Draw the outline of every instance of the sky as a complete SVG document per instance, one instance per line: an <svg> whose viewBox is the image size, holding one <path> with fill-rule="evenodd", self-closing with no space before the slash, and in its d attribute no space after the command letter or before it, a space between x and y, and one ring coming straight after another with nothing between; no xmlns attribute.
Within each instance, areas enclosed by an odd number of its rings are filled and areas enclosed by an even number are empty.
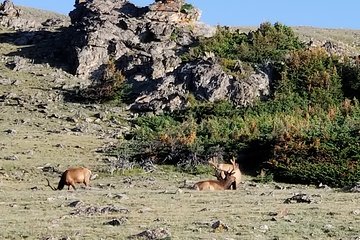
<svg viewBox="0 0 360 240"><path fill-rule="evenodd" d="M202 14L201 21L211 25L244 26L258 26L264 22L270 22L272 23L279 22L288 26L309 26L327 28L360 29L360 13L359 15L360 4L360 0L302 0L300 1L288 0L197 0L185 0L202 10ZM75 0L13 0L14 4L48 10L65 14L72 10ZM145 6L153 2L153 0L131 0L129 1L139 6Z"/></svg>

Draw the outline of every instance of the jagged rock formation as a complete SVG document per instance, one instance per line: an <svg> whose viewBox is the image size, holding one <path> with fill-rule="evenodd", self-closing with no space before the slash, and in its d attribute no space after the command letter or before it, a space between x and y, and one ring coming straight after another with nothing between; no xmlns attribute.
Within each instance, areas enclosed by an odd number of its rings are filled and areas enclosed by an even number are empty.
<svg viewBox="0 0 360 240"><path fill-rule="evenodd" d="M14 6L11 0L5 0L0 7L0 26L15 30L27 31L32 30L32 31L47 28L67 26L68 24L65 18L49 18L45 19L34 17L22 10L22 8Z"/></svg>
<svg viewBox="0 0 360 240"><path fill-rule="evenodd" d="M138 7L125 0L76 0L75 9L70 13L71 23L69 28L56 28L56 26L64 26L61 20L55 18L45 19L33 18L16 6L9 0L5 0L0 7L0 25L23 33L16 35L15 44L23 45L36 44L33 53L26 55L40 63L46 61L54 65L58 58L68 53L70 65L74 74L84 79L84 85L89 84L93 81L102 81L106 72L106 67L110 62L115 63L117 67L126 78L127 83L131 84L134 100L130 105L131 110L160 112L166 110L174 110L187 106L190 95L200 100L210 101L227 100L239 105L249 105L256 99L269 93L269 77L267 73L260 71L249 74L249 78L241 80L227 74L210 54L206 58L191 62L183 62L181 55L189 46L198 41L200 37L212 37L216 31L215 27L208 26L199 22L200 11L182 0L157 0L148 7ZM53 28L55 33L48 32Z"/></svg>
<svg viewBox="0 0 360 240"><path fill-rule="evenodd" d="M21 18L22 12L20 9L15 7L13 3L9 0L5 0L0 7L0 24L8 28L12 28L16 30L19 29L23 29L26 27L31 28L35 28L40 26L33 20L31 19L25 19Z"/></svg>
<svg viewBox="0 0 360 240"><path fill-rule="evenodd" d="M190 62L182 62L181 53L190 45L197 41L201 37L212 37L216 29L198 22L200 11L188 4L184 5L184 0L157 1L148 7L140 8L125 0L93 0L75 4L75 10L70 13L74 35L73 44L75 51L73 57L75 74L85 79L99 80L104 74L104 70L109 61L114 61L121 72L132 86L133 92L137 97L129 107L134 110L159 112L165 110L172 110L185 107L188 103L189 96L193 95L197 99L209 101L229 100L239 105L247 105L262 96L269 94L269 87L270 79L267 73L260 71L252 73L249 78L240 80L225 73L219 64L211 58Z"/></svg>
<svg viewBox="0 0 360 240"><path fill-rule="evenodd" d="M135 58L140 62L148 61L153 61L154 68L152 77L155 79L167 72L172 71L179 63L179 58L174 56L177 45L175 38L183 45L192 43L196 34L200 32L198 29L208 31L209 28L204 25L198 25L192 29L189 25L187 26L181 25L183 13L173 8L159 10L149 10L153 7L158 8L166 3L155 3L149 7L139 8L129 2L122 0L118 1L116 0L98 1L94 0L85 2L75 5L76 9L70 13L71 20L76 32L80 32L74 40L74 45L77 49L75 58L76 62L76 74L85 78L93 77L98 78L100 67L108 62L110 58L115 60L128 57ZM215 31L210 28L210 34Z"/></svg>

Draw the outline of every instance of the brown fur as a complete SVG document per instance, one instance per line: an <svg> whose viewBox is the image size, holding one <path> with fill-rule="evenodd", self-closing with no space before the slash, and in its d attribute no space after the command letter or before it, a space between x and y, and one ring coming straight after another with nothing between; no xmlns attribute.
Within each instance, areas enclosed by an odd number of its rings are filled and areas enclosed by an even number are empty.
<svg viewBox="0 0 360 240"><path fill-rule="evenodd" d="M231 172L227 172L225 175L225 179L217 180L211 180L201 181L194 184L193 188L196 190L202 191L203 190L211 190L209 191L218 190L225 190L230 189L230 187L236 180L235 176L233 175L234 173L232 170Z"/></svg>
<svg viewBox="0 0 360 240"><path fill-rule="evenodd" d="M218 163L216 159L214 158L208 161L208 163L212 166L213 166L216 171L215 174L218 180L224 180L226 177L226 172L233 171L234 171L234 174L233 175L235 178L236 179L232 187L233 189L237 189L239 187L241 180L241 172L238 164L236 164L235 159L230 160L231 164L222 163Z"/></svg>
<svg viewBox="0 0 360 240"><path fill-rule="evenodd" d="M48 180L48 185L54 190L62 190L66 184L67 187L68 185L68 190L70 190L70 186L72 186L75 191L76 189L75 184L78 183L84 183L86 187L87 186L91 185L90 184L91 171L89 169L82 167L77 167L75 168L70 168L65 171L62 175L59 182L58 186L56 189L51 186Z"/></svg>

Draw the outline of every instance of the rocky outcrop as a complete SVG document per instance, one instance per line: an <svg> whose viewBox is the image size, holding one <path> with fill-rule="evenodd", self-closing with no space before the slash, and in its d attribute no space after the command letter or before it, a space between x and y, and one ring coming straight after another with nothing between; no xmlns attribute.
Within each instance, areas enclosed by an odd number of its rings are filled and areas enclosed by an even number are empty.
<svg viewBox="0 0 360 240"><path fill-rule="evenodd" d="M253 73L247 78L239 80L232 76L225 73L220 65L210 60L201 60L199 61L187 63L178 68L176 72L158 80L156 85L149 89L139 86L143 90L138 98L131 105L131 109L139 111L151 111L155 112L170 111L185 108L188 104L190 94L199 100L214 102L225 100L230 101L239 106L247 106L252 104L255 99L260 99L265 96L269 95L270 91L269 87L270 83L269 75L263 71L259 70Z"/></svg>
<svg viewBox="0 0 360 240"><path fill-rule="evenodd" d="M196 99L210 101L229 100L238 105L248 105L260 97L269 94L269 85L270 79L268 73L260 70L249 74L248 78L240 80L224 72L222 68L215 60L211 58L190 62L182 62L181 55L187 47L196 42L201 37L212 37L217 29L198 22L200 11L189 4L185 4L183 0L159 0L147 7L138 7L126 0L93 0L76 3L75 10L70 13L74 37L72 45L75 50L72 59L75 67L74 71L77 76L94 81L101 81L107 65L111 62L115 63L119 71L126 77L127 81L132 87L132 93L136 96L130 106L131 110L157 112L184 108L188 104L189 96L193 95Z"/></svg>
<svg viewBox="0 0 360 240"><path fill-rule="evenodd" d="M66 17L56 18L49 18L43 19L43 17L34 16L30 13L28 13L32 11L25 11L21 8L14 5L11 0L5 0L0 7L0 26L15 30L27 31L31 30L32 31L41 29L46 28L46 29L56 27L61 27L69 25L67 20L66 22ZM39 9L38 12L42 12Z"/></svg>
<svg viewBox="0 0 360 240"><path fill-rule="evenodd" d="M0 7L0 24L5 27L15 29L15 30L27 28L34 28L40 26L34 20L30 19L25 19L21 18L22 12L19 8L15 7L13 3L9 0L5 0Z"/></svg>
<svg viewBox="0 0 360 240"><path fill-rule="evenodd" d="M37 48L31 56L42 61L49 57L56 60L55 55L68 53L71 68L74 74L83 79L83 85L89 85L95 82L99 83L108 75L107 66L111 65L116 66L118 72L124 76L127 82L132 88L133 100L129 104L130 109L136 111L149 111L153 112L170 111L187 107L191 95L200 100L213 102L223 100L227 100L242 106L251 104L257 99L268 94L270 81L267 71L259 71L247 74L249 78L239 79L224 72L222 68L211 54L205 58L190 62L184 62L181 57L188 47L195 43L201 38L213 37L217 29L199 22L200 11L183 0L158 0L146 7L138 7L125 0L75 0L75 9L69 14L71 19L71 26L62 30L56 27L63 26L61 19L52 18L46 20L37 18L15 6L10 0L5 0L0 9L0 22L3 26L24 32L19 34L15 42L20 45L36 44ZM53 28L57 30L51 35L48 30Z"/></svg>
<svg viewBox="0 0 360 240"><path fill-rule="evenodd" d="M178 67L181 61L176 55L176 51L180 48L178 42L182 44L189 44L194 41L193 30L188 23L184 23L181 15L187 15L180 12L180 7L175 8L173 4L177 6L179 1L174 1L168 8L164 7L167 3L159 2L155 3L148 7L140 8L124 0L110 0L104 1L96 0L82 3L75 5L76 9L70 13L71 19L75 33L79 33L74 41L74 47L77 49L73 58L76 66L75 72L80 77L97 79L101 74L101 66L108 63L110 59L115 60L122 59L129 63L125 68L129 70L142 66L152 72L152 78L156 79L171 71ZM202 32L205 27L207 32L215 32L212 28L202 25L196 29Z"/></svg>

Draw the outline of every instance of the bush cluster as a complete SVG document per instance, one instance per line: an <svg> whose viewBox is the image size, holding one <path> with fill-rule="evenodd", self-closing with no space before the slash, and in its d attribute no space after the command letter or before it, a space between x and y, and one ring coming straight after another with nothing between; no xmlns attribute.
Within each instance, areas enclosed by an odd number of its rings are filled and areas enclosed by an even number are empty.
<svg viewBox="0 0 360 240"><path fill-rule="evenodd" d="M189 49L182 57L184 61L190 61L205 56L205 54L210 52L214 53L224 68L224 70L232 74L237 75L238 70L236 66L239 60L246 65L244 66L250 69L253 64L263 64L269 62L269 61L276 62L282 61L287 53L293 50L302 49L304 45L293 32L291 28L279 23L272 24L267 22L260 25L259 29L246 33L226 27L222 27L218 26L215 36L211 38L204 39L194 46Z"/></svg>
<svg viewBox="0 0 360 240"><path fill-rule="evenodd" d="M92 85L85 89L80 92L80 96L85 99L92 101L98 101L103 102L114 101L118 103L122 103L126 99L129 92L130 85L126 84L125 77L122 72L117 69L116 64L114 60L109 60L108 63L103 66L102 76L94 81Z"/></svg>

